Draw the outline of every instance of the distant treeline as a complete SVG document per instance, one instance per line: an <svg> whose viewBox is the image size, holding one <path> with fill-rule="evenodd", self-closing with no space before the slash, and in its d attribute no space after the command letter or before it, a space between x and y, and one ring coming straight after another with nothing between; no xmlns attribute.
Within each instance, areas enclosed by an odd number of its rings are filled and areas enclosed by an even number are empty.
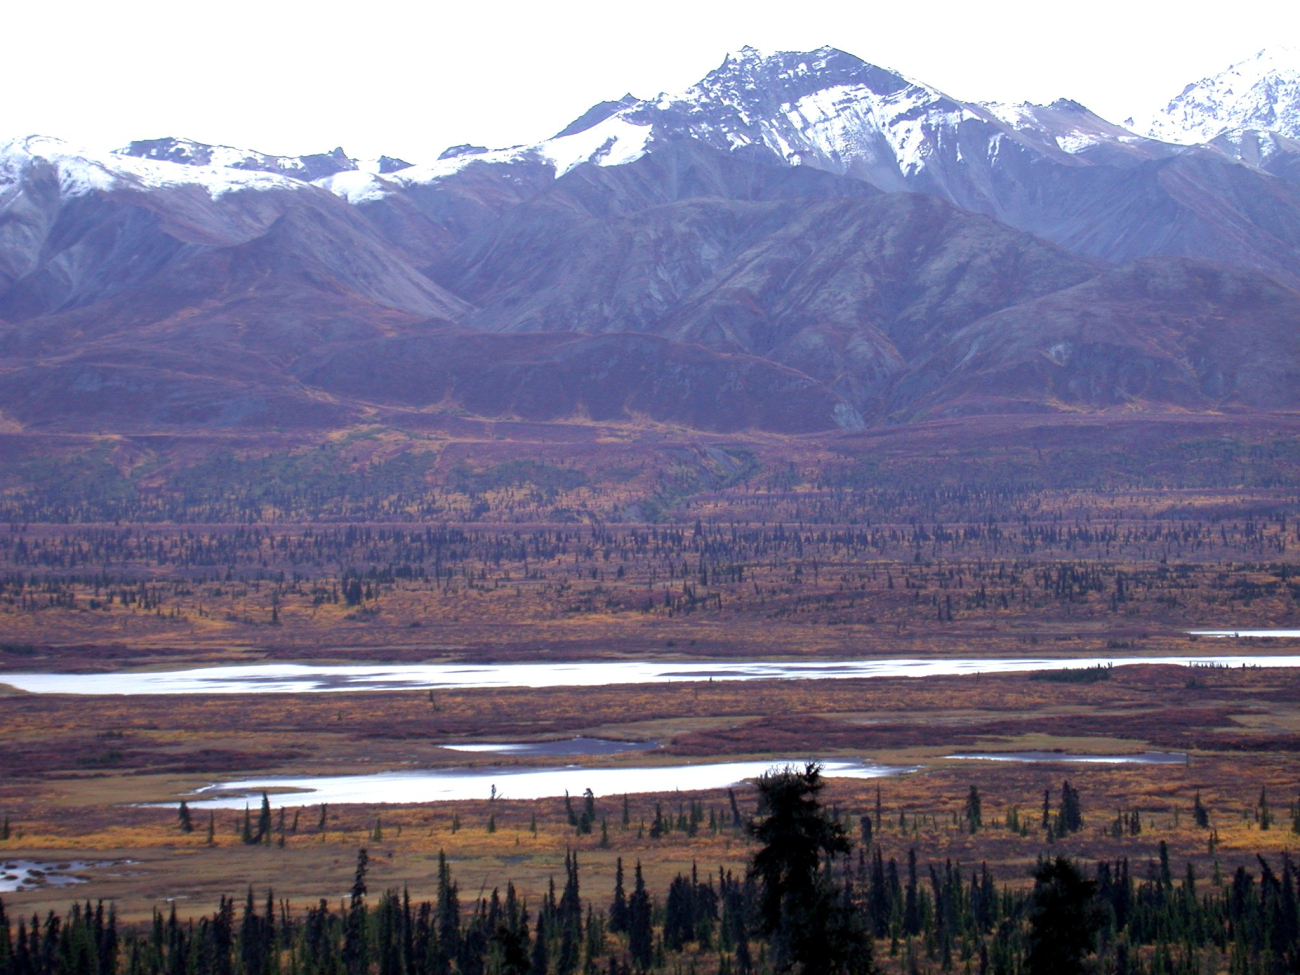
<svg viewBox="0 0 1300 975"><path fill-rule="evenodd" d="M906 610L910 618L1034 611L1053 605L1094 604L1116 614L1146 603L1162 611L1205 600L1230 612L1267 599L1281 612L1300 611L1300 582L1289 555L1300 545L1300 520L1280 515L1229 520L1177 518L1112 521L1061 518L839 525L757 524L698 518L686 525L487 526L410 524L271 526L0 527L0 609L31 612L49 609L126 609L163 615L182 605L192 612L253 593L254 602L294 598L300 603L363 606L396 587L434 592L527 592L555 600L558 612L653 611L672 615L756 608L772 616L820 613L830 622L874 620L876 611Z"/></svg>
<svg viewBox="0 0 1300 975"><path fill-rule="evenodd" d="M371 452L382 434L373 430L293 451L238 455L221 449L189 465L155 455L124 466L102 445L64 456L14 460L0 468L0 521L24 523L270 523L322 521L601 522L677 522L694 517L696 509L725 506L735 520L756 522L853 523L869 519L976 520L984 516L1034 516L1048 494L1212 488L1283 497L1286 509L1294 511L1300 479L1300 438L1279 437L1262 444L1232 439L1154 441L1139 451L1106 444L1045 449L1023 444L993 450L976 446L888 458L823 457L803 463L765 458L744 446L611 447L564 457L565 445L517 445L515 459L441 462L439 451L417 443L385 454ZM483 452L498 458L504 445L494 444Z"/></svg>

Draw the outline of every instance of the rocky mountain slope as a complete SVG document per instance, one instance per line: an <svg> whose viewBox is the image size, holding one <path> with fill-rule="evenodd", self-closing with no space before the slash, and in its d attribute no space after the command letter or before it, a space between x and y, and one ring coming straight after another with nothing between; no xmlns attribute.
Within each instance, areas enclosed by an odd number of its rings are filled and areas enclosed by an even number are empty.
<svg viewBox="0 0 1300 975"><path fill-rule="evenodd" d="M0 422L20 429L141 430L228 427L324 429L367 418L451 409L485 416L672 423L709 430L832 431L923 416L1024 411L1295 409L1300 367L1300 152L1282 123L1296 115L1284 83L1258 87L1205 146L1185 146L1133 134L1066 100L1049 105L972 105L833 49L769 56L744 48L682 95L601 102L545 143L503 150L455 147L430 164L352 160L342 152L289 158L163 138L100 155L36 136L0 146ZM1275 132L1241 126L1263 120L1269 100ZM1184 98L1186 106L1226 105L1204 94Z"/></svg>
<svg viewBox="0 0 1300 975"><path fill-rule="evenodd" d="M696 85L681 94L603 103L547 143L505 150L461 152L438 163L368 180L366 203L392 193L433 185L469 168L544 169L561 176L583 160L607 167L628 163L658 145L689 139L752 162L813 168L855 178L881 190L924 192L1046 238L1076 252L1114 262L1149 256L1186 256L1263 271L1300 287L1295 255L1300 249L1300 194L1267 178L1274 172L1222 147L1174 145L1140 136L1063 99L1050 105L969 103L835 49L766 55L748 47L732 55Z"/></svg>
<svg viewBox="0 0 1300 975"><path fill-rule="evenodd" d="M1272 132L1289 139L1300 139L1300 47L1276 47L1259 52L1253 57L1234 64L1215 75L1189 85L1159 111L1145 117L1126 120L1130 127L1153 138L1169 142L1193 145L1210 142L1225 133L1249 130Z"/></svg>

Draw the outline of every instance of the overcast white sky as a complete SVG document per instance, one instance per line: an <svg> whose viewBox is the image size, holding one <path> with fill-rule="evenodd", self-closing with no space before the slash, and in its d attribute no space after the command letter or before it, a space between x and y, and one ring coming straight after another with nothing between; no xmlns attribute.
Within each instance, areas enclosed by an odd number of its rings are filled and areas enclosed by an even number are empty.
<svg viewBox="0 0 1300 975"><path fill-rule="evenodd" d="M688 87L745 43L767 50L805 50L830 44L969 100L1049 100L1069 96L1116 122L1162 104L1188 84L1274 44L1300 44L1300 4L1293 0L1198 2L987 0L877 3L872 0L796 0L719 3L708 0L648 0L642 3L574 2L341 3L274 0L62 0L10 0L0 20L1 60L0 137L40 132L104 149L166 134L290 155L342 146L354 156L397 155L416 162L464 141L494 147L545 139L597 101L631 92L642 97Z"/></svg>

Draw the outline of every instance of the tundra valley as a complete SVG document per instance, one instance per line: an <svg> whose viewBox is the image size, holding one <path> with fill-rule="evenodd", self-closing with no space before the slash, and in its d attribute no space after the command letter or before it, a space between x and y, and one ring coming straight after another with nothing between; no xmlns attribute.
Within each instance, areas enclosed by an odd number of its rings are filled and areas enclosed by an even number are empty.
<svg viewBox="0 0 1300 975"><path fill-rule="evenodd" d="M684 93L603 101L545 142L499 150L460 145L425 163L331 152L293 158L163 137L100 153L40 135L0 143L0 975L568 975L582 973L1285 973L1300 967L1300 219L1300 59L1268 51L1188 87L1159 114L1115 124L1066 99L1045 105L967 102L836 49L768 54L744 47Z"/></svg>

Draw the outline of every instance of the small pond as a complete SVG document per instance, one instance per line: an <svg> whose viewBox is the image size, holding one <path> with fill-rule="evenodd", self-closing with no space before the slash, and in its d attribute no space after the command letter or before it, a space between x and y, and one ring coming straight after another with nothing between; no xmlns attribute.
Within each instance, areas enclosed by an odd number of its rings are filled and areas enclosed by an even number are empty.
<svg viewBox="0 0 1300 975"><path fill-rule="evenodd" d="M90 868L107 864L84 861L66 861L48 862L20 859L0 860L0 893L13 893L44 887L65 887L86 882L90 879L80 874Z"/></svg>
<svg viewBox="0 0 1300 975"><path fill-rule="evenodd" d="M326 804L422 803L453 800L486 800L494 794L501 799L528 800L580 794L590 788L598 798L627 794L680 791L689 792L723 789L759 776L773 767L803 764L800 760L772 760L617 768L566 767L549 769L497 768L418 770L339 776L268 777L213 784L186 798L191 808L241 809L258 801L265 790L273 807L291 807ZM823 763L825 777L868 779L902 774L916 769L836 759Z"/></svg>
<svg viewBox="0 0 1300 975"><path fill-rule="evenodd" d="M438 746L445 749L469 753L499 754L529 757L563 757L581 755L609 755L635 751L650 751L661 747L657 741L636 742L610 740L578 736L570 739L515 743L449 743Z"/></svg>
<svg viewBox="0 0 1300 975"><path fill-rule="evenodd" d="M1034 763L1074 763L1176 765L1186 764L1188 758L1184 753L1161 752L1150 752L1120 755L1073 754L1053 751L1017 751L1013 752L995 752L949 755L949 759Z"/></svg>

